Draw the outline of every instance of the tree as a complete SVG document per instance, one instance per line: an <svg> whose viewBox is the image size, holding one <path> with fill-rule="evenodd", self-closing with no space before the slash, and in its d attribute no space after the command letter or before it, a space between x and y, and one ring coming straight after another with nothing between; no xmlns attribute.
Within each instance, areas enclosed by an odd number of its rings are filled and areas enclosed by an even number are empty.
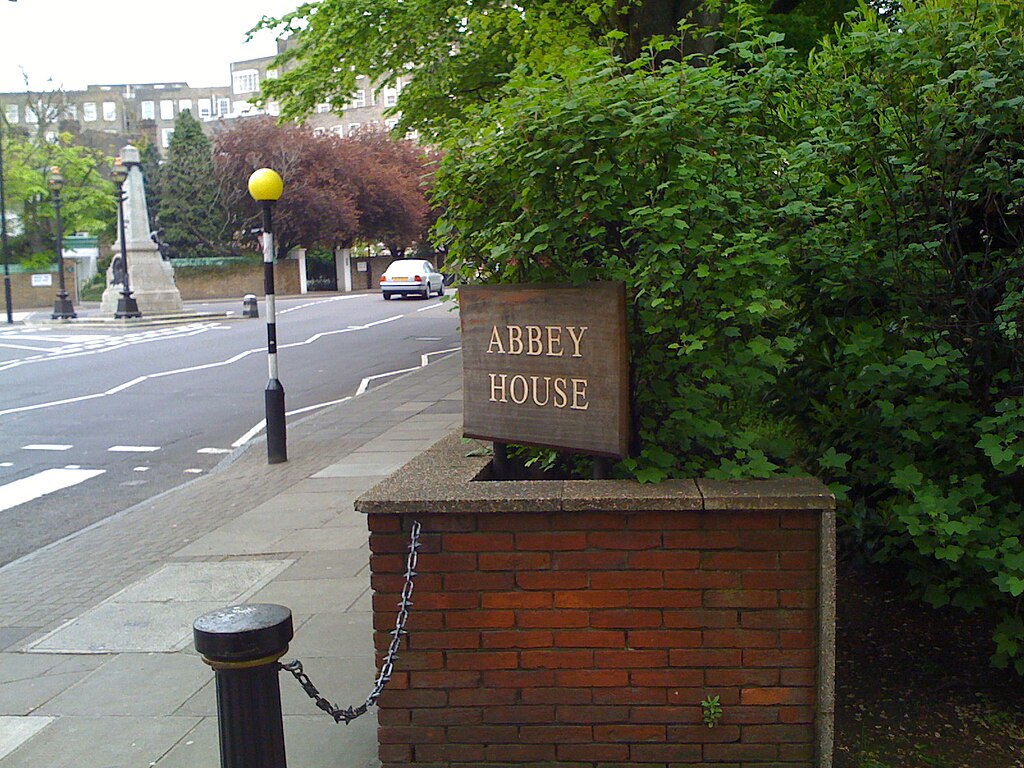
<svg viewBox="0 0 1024 768"><path fill-rule="evenodd" d="M227 237L226 220L218 206L211 143L189 111L184 109L175 120L175 129L170 141L166 161L160 170L160 201L157 221L163 241L170 246L172 257L193 257L220 250Z"/></svg>
<svg viewBox="0 0 1024 768"><path fill-rule="evenodd" d="M437 136L448 119L464 117L474 107L496 96L509 73L521 65L539 72L557 72L565 51L598 47L611 50L630 61L642 55L652 41L677 39L680 23L697 27L678 44L658 49L658 60L672 59L699 50L711 50L702 28L719 23L725 2L702 0L522 0L514 4L501 0L465 0L443 3L432 0L326 0L301 5L297 10L278 19L265 17L256 29L272 29L291 38L289 46L276 62L281 77L265 81L260 99L279 102L287 118L301 118L322 103L346 104L355 87L355 77L362 74L391 85L403 74L416 74L399 96L400 129L414 128L430 136ZM856 0L840 0L791 2L759 0L755 3L767 13L768 27L788 14L799 14L799 22L788 25L804 32L799 41L808 46L842 19L843 13L856 6Z"/></svg>
<svg viewBox="0 0 1024 768"><path fill-rule="evenodd" d="M71 144L71 135L59 133L52 142L36 134L14 133L6 123L3 130L5 195L8 211L17 217L19 226L10 243L12 255L17 259L27 259L41 253L53 254L55 234L55 214L47 181L52 167L59 167L66 182L61 194L63 228L65 232L84 231L99 235L112 233L115 214L115 203L112 184L105 178L110 163L101 153Z"/></svg>

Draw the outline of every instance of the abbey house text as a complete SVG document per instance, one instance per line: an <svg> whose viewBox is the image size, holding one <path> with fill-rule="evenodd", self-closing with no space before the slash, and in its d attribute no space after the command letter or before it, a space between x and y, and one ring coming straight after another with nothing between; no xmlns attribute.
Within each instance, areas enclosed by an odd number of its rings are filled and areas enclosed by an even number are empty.
<svg viewBox="0 0 1024 768"><path fill-rule="evenodd" d="M465 286L460 289L460 310L463 334L464 383L464 435L496 441L538 445L616 457L624 456L628 442L628 394L624 287L617 283L600 283L577 287L525 285Z"/></svg>

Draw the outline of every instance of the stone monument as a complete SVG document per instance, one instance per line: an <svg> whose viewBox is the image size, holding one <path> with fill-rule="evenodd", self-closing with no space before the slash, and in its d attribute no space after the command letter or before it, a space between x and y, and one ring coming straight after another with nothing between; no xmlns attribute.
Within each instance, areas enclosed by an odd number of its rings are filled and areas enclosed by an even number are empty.
<svg viewBox="0 0 1024 768"><path fill-rule="evenodd" d="M123 187L126 194L124 206L124 224L113 247L114 259L107 271L107 287L102 295L101 314L111 316L115 314L123 285L120 272L121 236L125 238L127 256L129 287L143 316L158 314L179 313L183 311L182 299L175 283L173 269L169 261L165 261L151 235L139 150L130 144L121 149L121 160L128 170L128 175ZM115 265L119 268L115 276Z"/></svg>

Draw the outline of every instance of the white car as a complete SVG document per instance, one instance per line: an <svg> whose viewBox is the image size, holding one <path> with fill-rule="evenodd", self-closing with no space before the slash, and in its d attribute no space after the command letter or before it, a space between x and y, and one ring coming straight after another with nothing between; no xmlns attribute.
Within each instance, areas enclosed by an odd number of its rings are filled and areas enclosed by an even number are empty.
<svg viewBox="0 0 1024 768"><path fill-rule="evenodd" d="M390 300L394 294L411 295L428 298L433 294L440 296L444 295L444 276L429 261L417 259L399 259L390 264L380 279L380 286L384 300Z"/></svg>

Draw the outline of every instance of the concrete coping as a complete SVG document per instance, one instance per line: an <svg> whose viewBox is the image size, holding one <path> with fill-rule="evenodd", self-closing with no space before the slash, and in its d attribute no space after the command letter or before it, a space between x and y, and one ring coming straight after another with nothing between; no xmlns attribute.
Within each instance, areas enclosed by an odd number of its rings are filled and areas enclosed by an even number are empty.
<svg viewBox="0 0 1024 768"><path fill-rule="evenodd" d="M725 481L704 479L668 481L656 484L643 484L628 480L536 480L516 481L480 480L492 458L483 451L490 445L483 441L462 438L457 429L355 500L355 509L366 514L545 512L566 511L645 511L834 509L835 499L826 486L815 478L785 478L770 480Z"/></svg>

